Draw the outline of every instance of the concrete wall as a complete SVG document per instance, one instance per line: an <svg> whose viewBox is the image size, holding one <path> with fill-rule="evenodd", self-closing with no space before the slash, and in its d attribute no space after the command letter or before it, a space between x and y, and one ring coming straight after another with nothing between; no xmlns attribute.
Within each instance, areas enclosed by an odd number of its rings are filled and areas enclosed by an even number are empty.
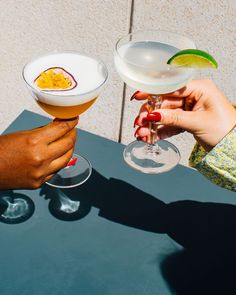
<svg viewBox="0 0 236 295"><path fill-rule="evenodd" d="M123 84L115 71L113 63L113 51L116 40L130 31L142 30L147 28L169 30L183 34L193 39L199 48L211 52L219 62L219 71L201 73L197 76L212 78L231 100L236 102L236 0L181 0L66 0L0 0L0 39L1 43L0 52L0 131L4 130L24 108L39 113L44 114L35 103L28 93L23 83L21 73L23 65L29 60L40 54L55 50L74 50L99 56L108 65L110 77L105 90L94 106L86 113L81 116L80 126L81 128L108 138L117 141L121 134L121 142L127 143L133 140L133 120L140 106L137 102L129 102L129 98L133 90L128 88L123 92ZM190 135L184 134L171 139L180 149L182 156L182 163L187 165L187 159L194 142ZM125 92L126 97L122 99ZM121 119L123 113L123 123Z"/></svg>

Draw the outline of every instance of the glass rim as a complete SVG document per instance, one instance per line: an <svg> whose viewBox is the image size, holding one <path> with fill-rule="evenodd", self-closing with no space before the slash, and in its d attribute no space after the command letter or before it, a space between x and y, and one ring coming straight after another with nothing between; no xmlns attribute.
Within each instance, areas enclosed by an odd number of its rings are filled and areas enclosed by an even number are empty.
<svg viewBox="0 0 236 295"><path fill-rule="evenodd" d="M93 92L97 90L104 85L108 78L108 69L105 63L99 58L95 56L82 53L77 52L79 51L73 50L67 50L59 51L55 50L55 51L48 52L47 54L38 55L37 57L33 58L25 64L24 65L22 69L22 75L23 79L27 86L28 86L33 90L38 92L42 94L46 94L53 97L59 97L63 95L61 95L50 93L50 91L45 91L38 89L40 88L35 87L28 83L25 77L25 70L28 65L37 59L51 55L55 54L72 53L90 58L97 61L102 64L105 70L105 77L102 82L96 88L92 89L92 90L77 94L65 95L68 97L76 97L86 95Z"/></svg>
<svg viewBox="0 0 236 295"><path fill-rule="evenodd" d="M178 33L172 32L174 31L162 30L153 29L149 29L147 30L140 30L132 32L126 35L124 35L118 39L115 45L115 51L118 56L123 60L132 65L134 65L140 67L144 67L145 69L145 66L140 66L139 64L135 63L133 63L129 61L120 55L118 46L120 42L126 38L130 37L133 35L135 35L143 33L165 33L170 34L174 36L183 38L193 43L194 47L195 50L196 46L195 42L191 39L185 36ZM142 40L146 42L149 41L147 37L146 41L145 39ZM167 65L171 68L173 66L169 65ZM131 42L129 41L125 43L128 44L126 43Z"/></svg>
<svg viewBox="0 0 236 295"><path fill-rule="evenodd" d="M87 181L90 177L92 173L93 170L91 162L86 158L83 156L79 154L73 153L73 157L74 156L78 158L82 158L87 162L88 166L89 172L86 178L80 182L75 184L67 185L69 186L63 185L59 185L51 183L50 184L50 180L45 182L48 185L52 187L54 187L60 189L67 189L76 187L81 185ZM65 169L64 167L63 169Z"/></svg>

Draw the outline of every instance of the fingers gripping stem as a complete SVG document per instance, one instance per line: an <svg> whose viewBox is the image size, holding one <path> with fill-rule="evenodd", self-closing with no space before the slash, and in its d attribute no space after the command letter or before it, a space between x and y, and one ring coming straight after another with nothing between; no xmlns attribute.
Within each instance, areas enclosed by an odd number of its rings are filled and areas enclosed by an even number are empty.
<svg viewBox="0 0 236 295"><path fill-rule="evenodd" d="M150 95L148 99L148 104L147 102L148 108L148 112L150 113L158 109L160 109L162 103L162 99L161 96L155 95ZM156 143L157 133L159 123L154 121L153 121L149 123L149 127L150 133L148 140L148 143L153 146ZM151 148L149 145L149 149Z"/></svg>

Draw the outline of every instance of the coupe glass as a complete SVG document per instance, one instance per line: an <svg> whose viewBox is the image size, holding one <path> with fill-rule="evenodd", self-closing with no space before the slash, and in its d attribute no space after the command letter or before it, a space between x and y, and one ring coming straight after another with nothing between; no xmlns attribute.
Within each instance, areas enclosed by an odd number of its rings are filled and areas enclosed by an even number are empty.
<svg viewBox="0 0 236 295"><path fill-rule="evenodd" d="M185 86L193 76L194 72L193 69L176 67L167 64L168 59L180 50L191 48L196 48L194 42L187 38L177 34L165 31L153 30L148 30L129 34L117 41L115 48L114 61L118 73L124 82L131 87L137 90L150 94L147 103L148 111L151 112L160 108L162 103L162 99L161 95L175 91ZM153 122L149 122L150 135L147 143L142 141L135 141L126 146L124 150L124 159L131 167L142 172L152 174L165 172L170 170L176 166L180 159L180 154L178 149L171 142L164 140L156 140L156 136L160 127L159 123Z"/></svg>
<svg viewBox="0 0 236 295"><path fill-rule="evenodd" d="M101 92L104 85L108 77L108 72L104 63L97 58L71 51L65 52L55 52L42 56L36 58L25 65L23 69L23 78L32 96L40 107L49 114L59 119L68 119L76 117L84 112L94 103ZM90 177L92 171L92 167L89 161L80 155L74 154L72 158L74 163L61 170L50 179L47 184L58 189L72 188L82 184ZM76 86L68 91L46 90L39 88L35 85L35 80L42 72L52 68L59 68L70 74L76 82ZM73 202L66 202L74 205L70 208L64 206L65 197L61 198L61 194L59 191L58 195L61 200L61 210L69 214L73 214L78 211L79 203L75 205Z"/></svg>

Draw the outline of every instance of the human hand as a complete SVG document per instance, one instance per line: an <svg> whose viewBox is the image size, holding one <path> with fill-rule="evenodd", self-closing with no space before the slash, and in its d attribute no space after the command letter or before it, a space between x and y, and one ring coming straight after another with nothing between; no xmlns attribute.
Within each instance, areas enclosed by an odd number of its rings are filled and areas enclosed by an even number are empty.
<svg viewBox="0 0 236 295"><path fill-rule="evenodd" d="M65 167L71 158L76 140L76 131L75 127L78 123L78 119L71 120L64 121L57 120L43 127L31 130L18 132L1 136L0 137L0 189L29 188L35 189L41 186L44 182L48 180L59 170Z"/></svg>
<svg viewBox="0 0 236 295"><path fill-rule="evenodd" d="M147 122L152 121L157 121L162 125L158 129L157 139L163 139L185 131L192 133L199 144L203 146L206 151L210 151L216 144L220 142L223 138L236 124L236 111L224 94L218 89L212 81L208 80L194 80L189 83L183 88L175 92L163 95L162 96L163 101L161 108L148 114L148 104L146 103L142 105L139 115L135 118L134 126L141 126L136 130L135 135L136 136L147 142L150 132L149 131ZM132 97L132 99L141 100L147 99L149 94L140 92L136 92Z"/></svg>

